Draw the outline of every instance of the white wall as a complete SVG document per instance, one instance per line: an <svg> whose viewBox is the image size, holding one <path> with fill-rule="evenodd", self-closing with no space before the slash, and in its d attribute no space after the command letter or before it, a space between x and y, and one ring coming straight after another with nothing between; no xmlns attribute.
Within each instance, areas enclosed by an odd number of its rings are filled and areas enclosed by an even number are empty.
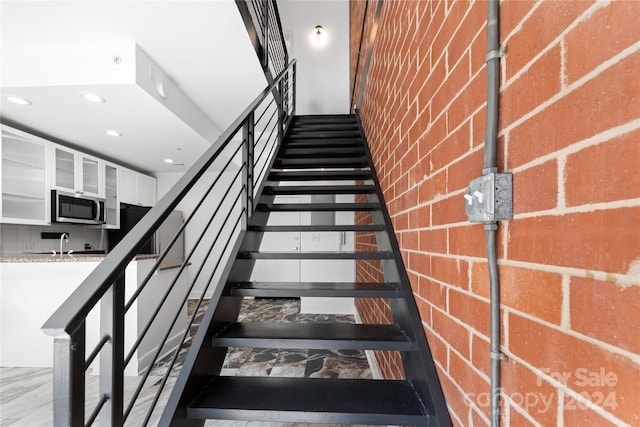
<svg viewBox="0 0 640 427"><path fill-rule="evenodd" d="M290 58L297 58L297 98L296 113L301 115L308 114L340 114L349 112L349 2L345 0L279 0L278 6L285 35L291 38ZM314 47L310 41L311 34L316 25L321 25L325 29L328 40L326 45L321 48Z"/></svg>

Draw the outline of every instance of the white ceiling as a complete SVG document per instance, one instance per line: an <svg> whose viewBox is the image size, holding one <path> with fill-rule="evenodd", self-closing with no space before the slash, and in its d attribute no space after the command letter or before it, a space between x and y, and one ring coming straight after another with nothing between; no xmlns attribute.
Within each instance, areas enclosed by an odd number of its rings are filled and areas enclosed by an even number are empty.
<svg viewBox="0 0 640 427"><path fill-rule="evenodd" d="M29 99L33 105L19 106L2 99L0 114L5 122L148 172L183 171L238 115L265 86L266 82L233 0L167 1L4 1L0 2L1 95L16 95ZM140 82L140 75L119 80L114 77L113 54L101 54L105 46L138 46L157 67L157 74L167 75L165 82L169 89L166 100ZM81 91L96 92L108 101L103 104L90 104L80 98ZM116 129L123 133L121 137L108 137L102 132L106 129ZM168 157L186 166L167 165L161 160ZM123 62L120 69L134 64Z"/></svg>

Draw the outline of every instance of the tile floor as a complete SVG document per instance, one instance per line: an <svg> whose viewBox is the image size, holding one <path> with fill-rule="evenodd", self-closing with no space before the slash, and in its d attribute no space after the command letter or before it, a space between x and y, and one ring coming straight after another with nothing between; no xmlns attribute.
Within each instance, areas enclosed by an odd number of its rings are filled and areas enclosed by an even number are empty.
<svg viewBox="0 0 640 427"><path fill-rule="evenodd" d="M252 349L233 348L229 352L223 368L222 375L257 376L360 378L372 378L364 351ZM52 425L52 368L0 368L0 427L11 426L35 427ZM269 299L245 299L240 317L241 321L270 322L354 322L353 316L299 314L299 300ZM153 399L157 385L166 369L167 361L161 361L152 369L149 385L143 388L139 403L133 409L127 425L137 426L142 424L142 414L146 403ZM209 420L205 426L253 427L304 426L309 424L241 422ZM137 377L127 377L125 381L125 401L137 386ZM88 395L97 395L97 377L90 376L87 381ZM149 425L156 425L160 413L154 413ZM160 395L159 408L166 401L168 393ZM95 399L86 402L87 412L95 405ZM179 356L177 367L185 356L183 351ZM197 320L205 310L201 306ZM173 373L168 384L176 380Z"/></svg>

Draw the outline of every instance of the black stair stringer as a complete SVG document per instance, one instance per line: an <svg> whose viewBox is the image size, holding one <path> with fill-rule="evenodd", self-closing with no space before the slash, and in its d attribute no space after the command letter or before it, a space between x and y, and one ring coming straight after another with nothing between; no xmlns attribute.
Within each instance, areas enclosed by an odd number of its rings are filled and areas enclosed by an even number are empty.
<svg viewBox="0 0 640 427"><path fill-rule="evenodd" d="M431 421L433 426L451 426L452 424L431 351L427 342L422 323L395 233L378 178L364 130L357 111L356 117L360 131L364 140L365 154L369 162L373 184L377 190L374 194L370 194L369 198L376 197L380 204L380 210L370 212L373 223L385 223L386 231L375 231L379 251L389 251L393 253L393 260L380 260L385 280L400 282L399 290L401 298L388 299L394 322L402 328L409 337L416 341L419 351L402 353L403 365L406 377L420 393L424 404L429 412L436 415Z"/></svg>
<svg viewBox="0 0 640 427"><path fill-rule="evenodd" d="M231 295L230 289L235 283L249 281L255 264L254 259L238 259L238 255L245 251L257 251L261 244L264 232L241 232L231 252L218 282L226 285L214 287L210 301L188 351L182 368L158 424L160 426L183 427L203 427L206 420L187 417L187 408L210 382L212 378L220 374L227 352L227 347L215 347L211 345L212 338L227 326L236 322L241 308L243 297L238 295ZM269 214L265 212L254 212L251 225L262 227L266 226ZM274 196L265 195L266 199L272 202Z"/></svg>

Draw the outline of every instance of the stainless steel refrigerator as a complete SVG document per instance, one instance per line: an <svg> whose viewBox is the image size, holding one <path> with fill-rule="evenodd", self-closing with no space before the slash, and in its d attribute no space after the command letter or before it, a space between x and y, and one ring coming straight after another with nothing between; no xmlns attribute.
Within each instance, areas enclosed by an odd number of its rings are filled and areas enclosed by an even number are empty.
<svg viewBox="0 0 640 427"><path fill-rule="evenodd" d="M141 248L138 254L161 254L167 247L184 222L183 215L181 211L174 210L167 218L150 240ZM108 235L109 243L108 247L111 251L124 237L142 218L151 208L125 204L121 204L120 215L120 229L116 230L109 230ZM181 263L184 259L184 231L179 236L169 252L162 263Z"/></svg>

